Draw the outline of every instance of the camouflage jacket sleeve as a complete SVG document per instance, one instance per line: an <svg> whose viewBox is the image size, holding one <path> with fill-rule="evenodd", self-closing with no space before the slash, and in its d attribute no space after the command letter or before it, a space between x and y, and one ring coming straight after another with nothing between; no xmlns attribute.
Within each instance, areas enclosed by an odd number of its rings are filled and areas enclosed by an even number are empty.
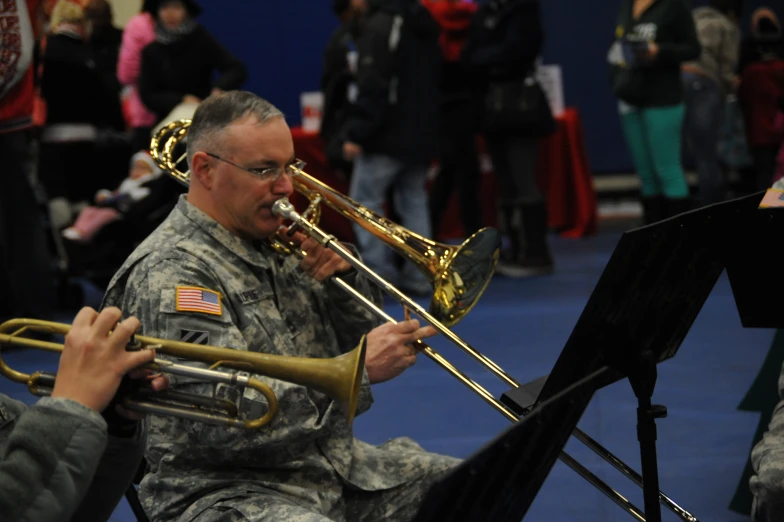
<svg viewBox="0 0 784 522"><path fill-rule="evenodd" d="M383 322L367 309L367 307L354 297L334 283L328 282L324 284L313 281L316 286L316 292L321 292L321 286L325 290L325 294L329 302L330 318L334 324L352 324L351 330L366 333ZM352 268L348 273L336 275L379 308L383 308L383 301L381 289L365 275ZM358 343L355 337L341 340L343 345L350 345ZM343 244L358 258L359 254L352 245Z"/></svg>
<svg viewBox="0 0 784 522"><path fill-rule="evenodd" d="M240 319L242 312L223 305L219 314L178 310L176 289L183 286L207 289L227 296L227 290L209 266L192 256L172 254L156 260L154 264L142 262L133 269L126 283L122 303L105 303L120 307L128 315L134 315L141 320L140 334L164 339L181 340L244 351L272 353L276 355L289 355L276 352L278 343L258 340L265 338L265 332L255 324L243 325ZM335 420L337 406L323 395L302 386L256 374L258 379L270 386L278 400L278 412L271 424L260 430L244 430L166 417L156 417L151 426L151 438L164 431L169 438L174 434L186 434L190 445L201 446L193 455L201 454L206 460L255 462L271 464L285 462L318 437L325 425ZM268 411L266 399L254 390L242 390L223 384L215 385L175 376L170 384L172 389L228 401L237 405L245 418L258 418ZM210 365L191 361L177 361L191 366L206 367Z"/></svg>
<svg viewBox="0 0 784 522"><path fill-rule="evenodd" d="M776 406L767 431L760 442L753 448L751 457L754 474L750 480L750 487L754 497L752 512L753 520L757 522L771 522L784 520L784 366L779 381L779 395L783 400Z"/></svg>
<svg viewBox="0 0 784 522"><path fill-rule="evenodd" d="M329 320L335 327L339 344L352 350L359 342L362 336L383 322L354 296L347 291L334 281L318 282L310 278L306 279L310 281L312 296L323 301L323 308L329 316ZM351 268L349 272L336 275L377 307L383 310L383 302L382 293L378 286L366 276ZM357 408L356 415L363 413L369 409L373 402L369 379L365 370L363 376L363 383ZM359 255L353 245L343 244L359 259Z"/></svg>

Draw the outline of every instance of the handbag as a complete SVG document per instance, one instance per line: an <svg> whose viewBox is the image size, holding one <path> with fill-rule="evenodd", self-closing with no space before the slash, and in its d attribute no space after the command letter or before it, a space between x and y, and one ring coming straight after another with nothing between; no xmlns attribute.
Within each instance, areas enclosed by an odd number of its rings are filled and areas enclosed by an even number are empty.
<svg viewBox="0 0 784 522"><path fill-rule="evenodd" d="M556 129L556 124L546 96L539 83L532 74L524 79L500 82L490 81L484 101L483 131L487 133L511 133L533 137L542 137L552 134Z"/></svg>

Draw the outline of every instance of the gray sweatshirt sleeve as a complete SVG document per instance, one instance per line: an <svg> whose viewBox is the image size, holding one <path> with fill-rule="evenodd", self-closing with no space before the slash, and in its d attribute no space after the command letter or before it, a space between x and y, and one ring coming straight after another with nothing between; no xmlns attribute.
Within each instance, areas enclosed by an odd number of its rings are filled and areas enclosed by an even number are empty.
<svg viewBox="0 0 784 522"><path fill-rule="evenodd" d="M7 522L25 521L41 522L69 520L89 487L107 443L107 425L99 414L80 404L67 399L45 397L14 419L5 419L0 430L0 455L0 520ZM11 402L17 403L0 394L0 400L6 405Z"/></svg>
<svg viewBox="0 0 784 522"><path fill-rule="evenodd" d="M79 507L72 518L72 522L102 522L108 520L118 504L123 497L143 459L146 440L146 429L140 421L133 437L125 438L109 436L108 443L91 484Z"/></svg>
<svg viewBox="0 0 784 522"><path fill-rule="evenodd" d="M784 520L784 365L779 380L779 395L783 399L774 410L768 429L761 441L756 444L751 453L751 458L754 474L750 480L750 488L754 496L752 511L752 517L755 522L778 522Z"/></svg>

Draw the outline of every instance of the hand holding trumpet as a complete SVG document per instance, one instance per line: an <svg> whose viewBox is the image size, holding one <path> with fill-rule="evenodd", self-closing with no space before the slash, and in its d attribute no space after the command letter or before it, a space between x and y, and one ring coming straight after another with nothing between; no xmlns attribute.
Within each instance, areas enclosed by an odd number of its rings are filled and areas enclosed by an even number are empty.
<svg viewBox="0 0 784 522"><path fill-rule="evenodd" d="M75 401L98 412L103 411L109 404L119 388L122 378L127 374L136 379L150 379L152 388L156 391L164 390L168 385L168 379L160 375L152 375L151 371L137 368L154 360L155 354L154 350L143 350L135 352L126 351L126 347L131 337L139 327L139 320L132 316L118 323L122 315L119 309L112 307L103 310L100 314L91 308L85 307L75 317L72 328L67 335L60 361L52 397L64 397ZM123 410L118 406L118 413L132 420L141 418L140 414Z"/></svg>

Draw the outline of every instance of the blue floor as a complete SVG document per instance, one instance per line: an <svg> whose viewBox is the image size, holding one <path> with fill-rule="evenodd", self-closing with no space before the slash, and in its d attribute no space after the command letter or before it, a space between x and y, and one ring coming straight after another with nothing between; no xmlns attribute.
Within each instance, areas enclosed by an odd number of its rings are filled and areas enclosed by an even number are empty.
<svg viewBox="0 0 784 522"><path fill-rule="evenodd" d="M722 276L676 357L660 365L655 402L668 406L669 416L658 421L658 456L661 490L704 522L739 522L747 519L726 509L745 463L759 415L736 410L758 371L772 341L774 331L745 329L741 326L726 276ZM548 373L575 324L621 233L608 231L584 240L553 239L558 272L551 277L528 280L495 279L475 309L453 329L456 333L523 383ZM459 457L469 456L510 424L507 420L425 357L398 379L376 386L374 407L356 420L356 436L373 444L401 435L413 437L429 450ZM538 521L629 521L633 519L569 468L557 462L525 520ZM578 426L626 462L639 470L639 451L636 438L636 400L627 382L620 382L597 392ZM642 497L639 489L572 438L565 450L641 507ZM505 390L503 384L447 341L435 338L430 345L497 396ZM51 358L34 363L30 354L9 354L9 363L15 356L19 370L51 366ZM19 386L2 380L0 390L30 403L33 399ZM112 520L122 522L134 520L124 501ZM386 310L399 319L403 310L390 300ZM663 521L679 520L665 510Z"/></svg>

